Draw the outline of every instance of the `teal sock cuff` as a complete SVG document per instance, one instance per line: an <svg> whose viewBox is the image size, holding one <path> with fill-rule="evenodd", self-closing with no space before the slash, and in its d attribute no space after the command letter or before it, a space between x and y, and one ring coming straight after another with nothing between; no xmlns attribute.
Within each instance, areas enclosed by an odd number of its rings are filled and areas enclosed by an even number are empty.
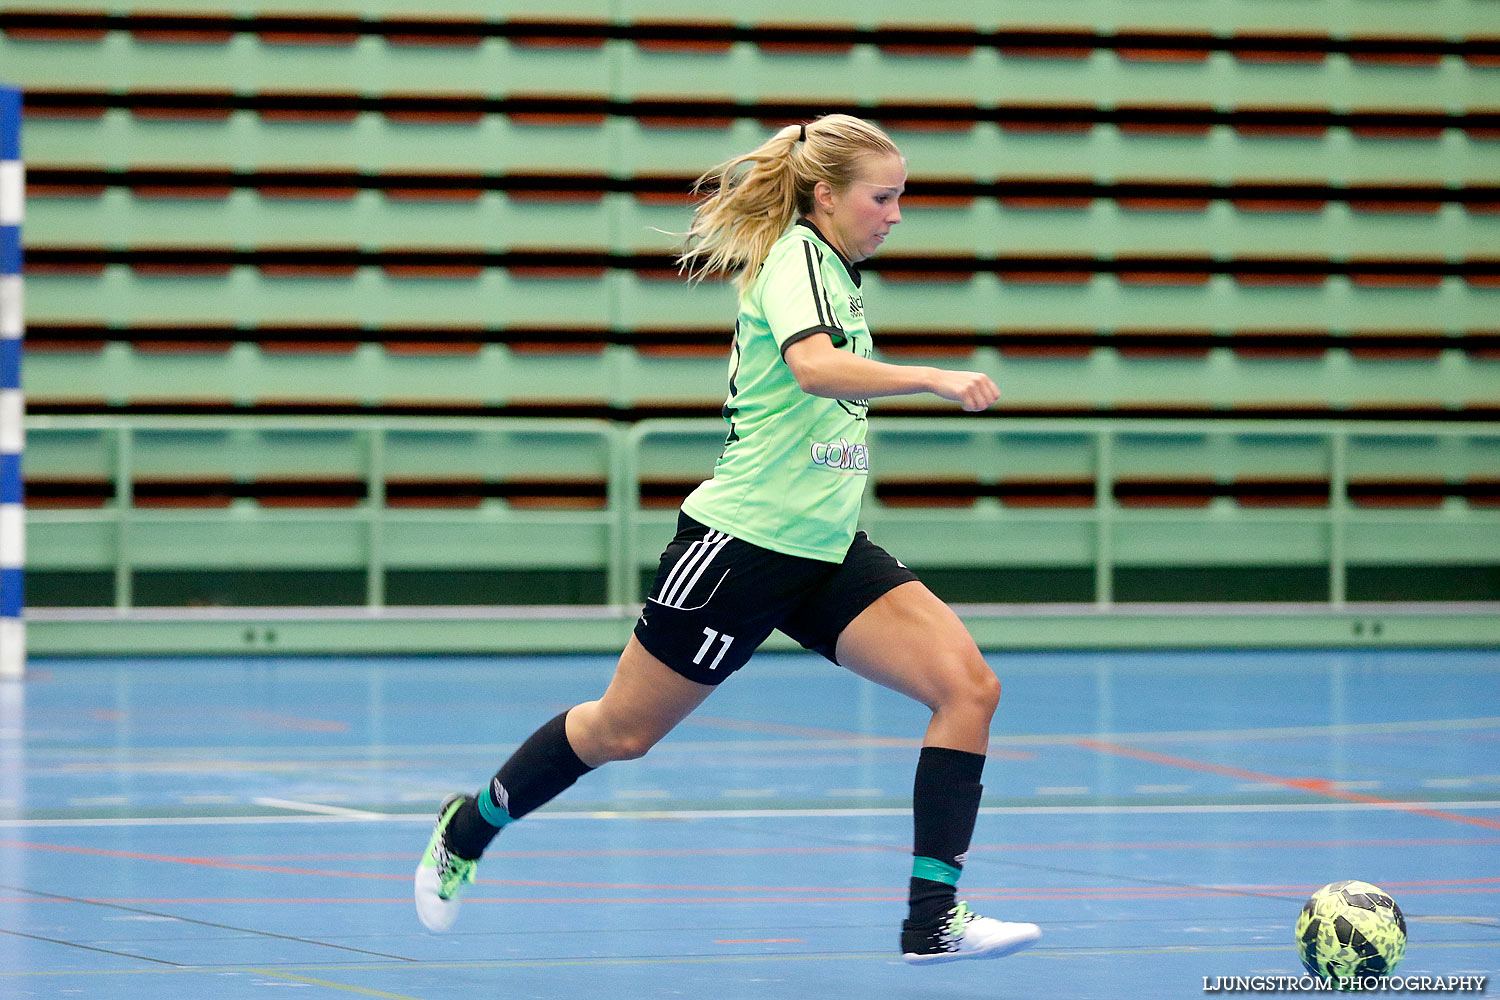
<svg viewBox="0 0 1500 1000"><path fill-rule="evenodd" d="M488 789L482 789L476 797L478 809L482 818L490 825L498 829L502 828L513 820L507 811L494 804Z"/></svg>
<svg viewBox="0 0 1500 1000"><path fill-rule="evenodd" d="M955 886L961 874L961 869L936 859L918 856L914 859L913 870L913 877L946 884L950 886Z"/></svg>

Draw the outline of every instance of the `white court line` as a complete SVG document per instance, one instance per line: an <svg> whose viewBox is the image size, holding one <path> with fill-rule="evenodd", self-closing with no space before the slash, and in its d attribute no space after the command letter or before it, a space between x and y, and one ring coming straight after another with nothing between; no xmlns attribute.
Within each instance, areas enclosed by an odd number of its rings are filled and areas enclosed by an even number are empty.
<svg viewBox="0 0 1500 1000"><path fill-rule="evenodd" d="M640 603L608 605L436 606L331 606L137 607L123 613L112 607L28 607L27 617L35 620L68 622L115 621L268 621L291 620L332 621L355 620L632 620L640 613ZM1371 602L1334 605L1323 602L1247 602L1231 604L1183 602L1118 602L1103 610L1095 603L1061 602L1053 604L957 603L950 606L962 617L977 616L1024 619L1080 616L1108 621L1142 614L1152 618L1180 617L1333 616L1448 616L1466 618L1500 613L1500 602Z"/></svg>
<svg viewBox="0 0 1500 1000"><path fill-rule="evenodd" d="M357 748L361 758L350 747L291 746L278 748L298 756L274 757L266 747L175 747L168 750L138 749L139 761L99 760L92 750L46 751L50 758L40 761L39 767L107 768L114 770L191 765L195 770L235 768L289 769L331 766L372 768L384 765L366 758L372 755L395 758L473 755L501 758L515 751L517 744L374 744ZM1069 745L1085 739L1135 743L1217 741L1248 739L1377 735L1500 729L1500 716L1263 728L1086 733L993 735L990 745L994 748ZM852 734L845 738L737 740L693 740L668 738L651 751L656 758L669 753L700 753L704 751L797 751L867 749L912 749L921 743L920 737L895 737ZM267 755L260 759L218 760L228 753ZM216 757L211 764L195 759L207 755Z"/></svg>
<svg viewBox="0 0 1500 1000"><path fill-rule="evenodd" d="M982 815L1093 815L1338 812L1387 811L1440 808L1452 812L1500 810L1500 800L1463 801L1320 802L1261 804L1070 805L980 807ZM381 813L344 809L315 815L139 817L0 819L0 829L105 826L239 825L349 822L409 823L429 825L434 821L429 813ZM766 818L910 817L911 808L850 808L623 810L542 811L528 815L528 821L617 820L694 820Z"/></svg>
<svg viewBox="0 0 1500 1000"><path fill-rule="evenodd" d="M317 814L323 816L337 816L358 819L373 819L382 817L384 814L332 805L305 802L269 797L258 797L251 800L253 804L263 806Z"/></svg>
<svg viewBox="0 0 1500 1000"><path fill-rule="evenodd" d="M1223 728L1219 729L1080 734L1000 736L992 739L992 745L1017 746L1069 743L1082 739L1140 742L1190 742L1224 740L1370 735L1390 735L1410 733L1445 732L1500 728L1500 716L1467 718L1256 728Z"/></svg>

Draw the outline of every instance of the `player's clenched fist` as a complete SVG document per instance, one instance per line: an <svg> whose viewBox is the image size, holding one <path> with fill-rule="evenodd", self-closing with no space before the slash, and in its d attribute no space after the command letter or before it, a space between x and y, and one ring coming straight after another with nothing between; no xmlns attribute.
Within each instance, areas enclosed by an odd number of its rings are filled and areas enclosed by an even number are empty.
<svg viewBox="0 0 1500 1000"><path fill-rule="evenodd" d="M1000 391L988 375L978 372L942 370L938 369L932 391L941 397L960 404L965 411L975 412L985 410L999 399Z"/></svg>

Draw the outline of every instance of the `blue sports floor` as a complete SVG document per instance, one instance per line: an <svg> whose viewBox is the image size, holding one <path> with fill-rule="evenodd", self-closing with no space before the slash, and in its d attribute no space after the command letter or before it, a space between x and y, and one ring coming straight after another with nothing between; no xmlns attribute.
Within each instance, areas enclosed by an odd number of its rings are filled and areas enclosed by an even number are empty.
<svg viewBox="0 0 1500 1000"><path fill-rule="evenodd" d="M203 998L297 997L472 998L1058 998L1203 997L1205 977L1298 972L1291 927L1307 894L1333 879L1362 878L1391 891L1406 912L1411 939L1401 974L1496 974L1500 963L1500 662L1496 651L995 654L1004 689L975 842L960 889L982 913L1039 923L1046 934L1036 949L1004 960L909 969L895 952L910 861L910 781L924 712L809 655L760 655L645 760L606 767L496 840L452 934L426 934L412 911L410 878L444 793L480 787L518 741L560 709L600 692L613 663L605 658L36 661L26 683L0 687L0 997Z"/></svg>

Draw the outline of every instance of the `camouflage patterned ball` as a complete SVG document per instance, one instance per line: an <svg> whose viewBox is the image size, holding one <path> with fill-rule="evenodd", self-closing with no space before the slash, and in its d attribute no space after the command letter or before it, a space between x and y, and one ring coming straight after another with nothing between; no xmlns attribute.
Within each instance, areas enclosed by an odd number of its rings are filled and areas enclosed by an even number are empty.
<svg viewBox="0 0 1500 1000"><path fill-rule="evenodd" d="M1403 958L1406 941L1405 920L1399 907L1390 896L1374 885L1360 881L1339 881L1325 886L1313 894L1304 906L1296 923L1295 932L1300 958L1308 972L1319 977L1360 979L1391 974Z"/></svg>

